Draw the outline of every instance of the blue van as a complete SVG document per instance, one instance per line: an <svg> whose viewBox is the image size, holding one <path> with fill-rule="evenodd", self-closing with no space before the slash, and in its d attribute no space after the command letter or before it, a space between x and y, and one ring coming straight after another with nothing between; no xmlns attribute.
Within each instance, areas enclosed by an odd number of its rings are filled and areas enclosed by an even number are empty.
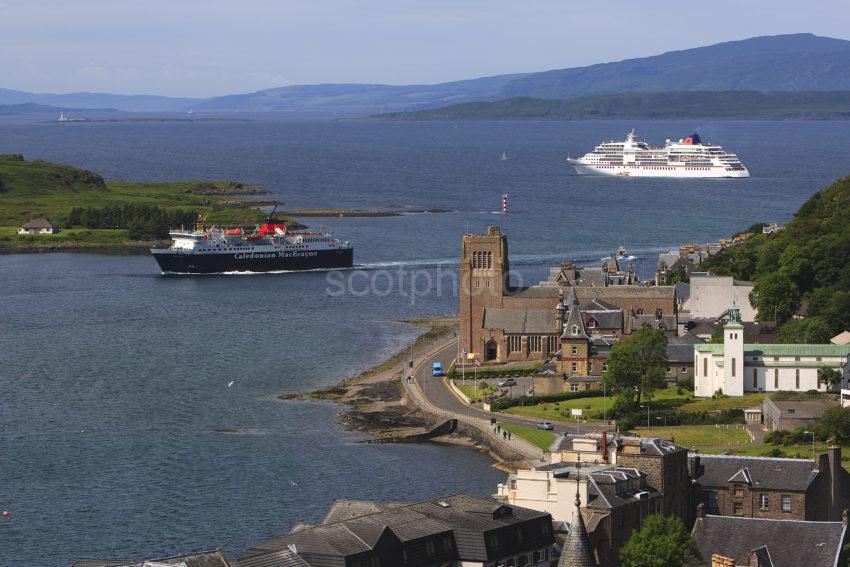
<svg viewBox="0 0 850 567"><path fill-rule="evenodd" d="M432 371L432 375L435 376L441 376L443 373L441 362L438 361L433 363Z"/></svg>

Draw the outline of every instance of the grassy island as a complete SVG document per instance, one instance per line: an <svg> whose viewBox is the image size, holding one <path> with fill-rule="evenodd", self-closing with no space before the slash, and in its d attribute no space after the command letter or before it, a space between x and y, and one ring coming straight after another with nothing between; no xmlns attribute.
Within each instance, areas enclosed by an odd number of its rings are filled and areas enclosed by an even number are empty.
<svg viewBox="0 0 850 567"><path fill-rule="evenodd" d="M145 249L153 242L167 240L168 229L180 225L191 226L199 215L204 215L210 225L253 226L266 216L258 207L262 203L256 197L268 194L266 190L236 181L190 181L139 183L124 181L105 181L98 173L38 160L26 160L20 155L2 155L0 159L0 252L24 252L45 250L108 249L122 250ZM61 230L55 234L19 235L17 230L30 219L45 217Z"/></svg>

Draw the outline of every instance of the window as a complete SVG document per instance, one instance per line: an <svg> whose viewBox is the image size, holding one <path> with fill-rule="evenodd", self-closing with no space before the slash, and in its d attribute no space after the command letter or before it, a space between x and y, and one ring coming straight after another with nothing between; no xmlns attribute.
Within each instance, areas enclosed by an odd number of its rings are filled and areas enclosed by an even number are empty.
<svg viewBox="0 0 850 567"><path fill-rule="evenodd" d="M579 390L578 384L573 383L572 385L571 383L570 390L573 392L578 392Z"/></svg>
<svg viewBox="0 0 850 567"><path fill-rule="evenodd" d="M593 369L593 362L588 362L588 374L592 373Z"/></svg>
<svg viewBox="0 0 850 567"><path fill-rule="evenodd" d="M736 376L736 360L737 359L733 358L731 360L731 376L734 377Z"/></svg>
<svg viewBox="0 0 850 567"><path fill-rule="evenodd" d="M573 362L571 366L573 374L574 372L575 374L578 370L578 366L577 363Z"/></svg>
<svg viewBox="0 0 850 567"><path fill-rule="evenodd" d="M591 389L591 385L589 382L585 384L585 390L589 390Z"/></svg>
<svg viewBox="0 0 850 567"><path fill-rule="evenodd" d="M608 367L607 363L603 363L603 364L602 368L603 372L607 372L608 368Z"/></svg>
<svg viewBox="0 0 850 567"><path fill-rule="evenodd" d="M435 545L433 541L426 541L425 545L425 549L426 555L431 556L435 554L436 552Z"/></svg>
<svg viewBox="0 0 850 567"><path fill-rule="evenodd" d="M775 367L774 372L774 388L778 390L779 388L779 369Z"/></svg>
<svg viewBox="0 0 850 567"><path fill-rule="evenodd" d="M711 490L706 492L706 503L708 508L712 510L716 510L718 506L717 503L717 495L715 491Z"/></svg>
<svg viewBox="0 0 850 567"><path fill-rule="evenodd" d="M769 495L764 493L759 495L759 508L762 510L767 510L769 507Z"/></svg>
<svg viewBox="0 0 850 567"><path fill-rule="evenodd" d="M521 342L521 336L517 335L509 335L507 338L507 342L508 352L520 352L522 347Z"/></svg>
<svg viewBox="0 0 850 567"><path fill-rule="evenodd" d="M703 375L704 377L708 377L708 360L709 359L705 358L703 360Z"/></svg>
<svg viewBox="0 0 850 567"><path fill-rule="evenodd" d="M733 488L733 496L738 497L742 497L743 495L743 489L742 485L736 484Z"/></svg>
<svg viewBox="0 0 850 567"><path fill-rule="evenodd" d="M533 352L542 352L542 336L529 336L529 350Z"/></svg>
<svg viewBox="0 0 850 567"><path fill-rule="evenodd" d="M683 374L687 373L688 369L687 366L682 366L681 369L681 373Z"/></svg>
<svg viewBox="0 0 850 567"><path fill-rule="evenodd" d="M790 495L781 495L781 512L791 512L791 499Z"/></svg>
<svg viewBox="0 0 850 567"><path fill-rule="evenodd" d="M733 515L738 516L743 516L743 504L739 502L735 502L733 506Z"/></svg>
<svg viewBox="0 0 850 567"><path fill-rule="evenodd" d="M578 353L578 349L577 345L573 345L571 348L571 354L573 355L577 355Z"/></svg>
<svg viewBox="0 0 850 567"><path fill-rule="evenodd" d="M756 389L758 388L758 373L756 368L753 368L753 373L752 371L753 379L753 388Z"/></svg>
<svg viewBox="0 0 850 567"><path fill-rule="evenodd" d="M573 325L571 329L571 333L572 335L577 336L578 334L578 327L577 325Z"/></svg>
<svg viewBox="0 0 850 567"><path fill-rule="evenodd" d="M795 387L798 391L800 388L800 369L798 368L799 369L795 369Z"/></svg>

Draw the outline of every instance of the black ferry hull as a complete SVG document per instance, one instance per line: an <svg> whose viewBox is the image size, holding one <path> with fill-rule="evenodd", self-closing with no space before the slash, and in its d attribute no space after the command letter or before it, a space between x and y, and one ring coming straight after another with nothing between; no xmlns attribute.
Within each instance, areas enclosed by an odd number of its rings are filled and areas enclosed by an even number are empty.
<svg viewBox="0 0 850 567"><path fill-rule="evenodd" d="M296 271L345 268L353 267L353 248L313 251L236 252L232 253L180 253L169 250L155 250L151 251L163 273L192 274L210 274L232 272L253 272Z"/></svg>

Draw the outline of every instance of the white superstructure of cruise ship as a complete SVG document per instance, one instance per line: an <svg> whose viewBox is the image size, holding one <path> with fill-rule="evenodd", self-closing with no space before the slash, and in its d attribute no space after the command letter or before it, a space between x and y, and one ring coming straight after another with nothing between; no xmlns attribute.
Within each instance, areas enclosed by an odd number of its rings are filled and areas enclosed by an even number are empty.
<svg viewBox="0 0 850 567"><path fill-rule="evenodd" d="M593 151L577 159L567 158L578 174L640 177L700 178L719 177L749 177L750 173L734 153L726 152L721 146L703 143L698 134L694 133L686 138L676 141L667 140L664 147L651 147L646 142L637 140L632 129L625 141L610 141L599 144Z"/></svg>

